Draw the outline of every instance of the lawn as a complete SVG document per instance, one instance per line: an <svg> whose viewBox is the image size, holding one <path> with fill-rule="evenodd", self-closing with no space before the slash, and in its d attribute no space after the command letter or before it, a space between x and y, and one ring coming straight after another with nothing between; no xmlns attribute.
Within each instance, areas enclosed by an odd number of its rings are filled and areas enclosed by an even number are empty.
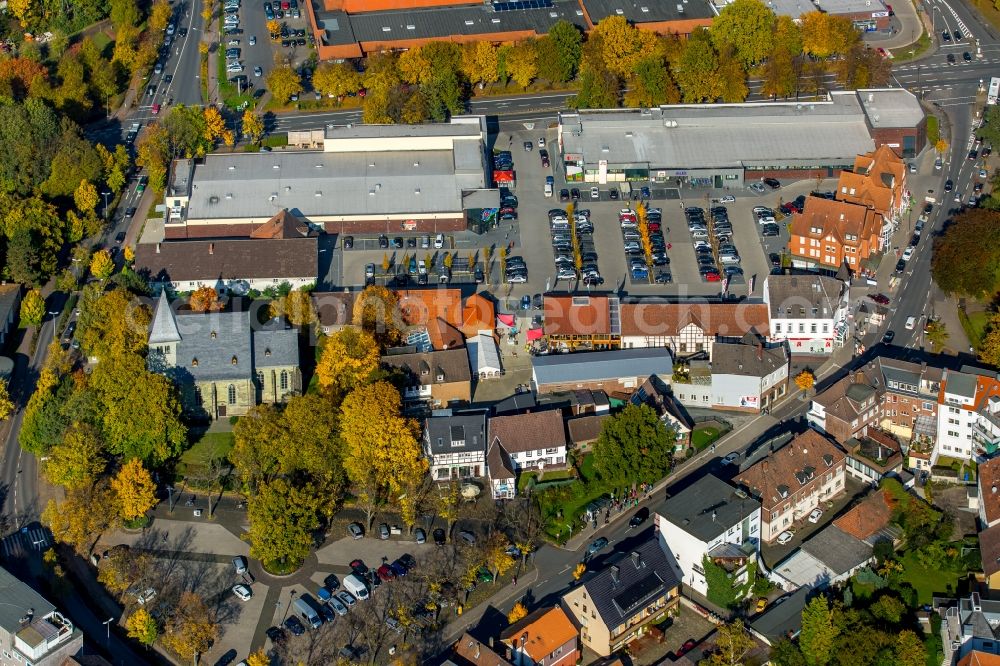
<svg viewBox="0 0 1000 666"><path fill-rule="evenodd" d="M925 30L916 43L909 48L901 49L890 49L895 63L905 62L920 56L930 47L932 42L930 37Z"/></svg>
<svg viewBox="0 0 1000 666"><path fill-rule="evenodd" d="M193 446L182 454L180 461L180 466L182 473L192 467L198 466L211 459L213 455L220 458L226 456L233 446L234 442L233 432L206 432Z"/></svg>
<svg viewBox="0 0 1000 666"><path fill-rule="evenodd" d="M220 52L217 58L218 66L218 83L221 99L226 106L232 109L237 109L245 102L248 106L253 104L253 96L251 91L244 89L243 94L240 94L238 86L229 81L230 76L226 69L226 61L224 49L220 47ZM232 74L233 78L238 74Z"/></svg>
<svg viewBox="0 0 1000 666"><path fill-rule="evenodd" d="M719 429L713 426L697 427L692 432L692 446L698 451L702 450L719 438L721 433Z"/></svg>
<svg viewBox="0 0 1000 666"><path fill-rule="evenodd" d="M959 576L958 572L946 571L924 567L917 559L915 552L911 551L902 556L901 562L904 568L902 575L902 580L910 584L917 592L919 605L931 603L932 597L935 593L954 593L957 589Z"/></svg>
<svg viewBox="0 0 1000 666"><path fill-rule="evenodd" d="M593 454L587 454L580 466L581 482L564 485L540 492L536 496L541 510L546 522L546 533L560 542L565 542L570 535L570 528L577 529L579 525L578 517L589 503L602 496L611 492L612 487L599 480L593 466Z"/></svg>
<svg viewBox="0 0 1000 666"><path fill-rule="evenodd" d="M990 317L990 313L986 311L974 311L970 313L966 313L959 309L959 317L963 328L968 338L971 345L978 351L988 328Z"/></svg>

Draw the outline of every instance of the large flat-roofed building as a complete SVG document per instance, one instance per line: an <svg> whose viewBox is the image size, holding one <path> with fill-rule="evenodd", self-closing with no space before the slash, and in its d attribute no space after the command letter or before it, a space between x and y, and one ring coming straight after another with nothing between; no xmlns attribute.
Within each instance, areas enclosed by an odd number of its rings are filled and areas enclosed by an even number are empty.
<svg viewBox="0 0 1000 666"><path fill-rule="evenodd" d="M885 30L889 28L890 20L890 12L881 0L815 0L815 5L821 12L850 19L855 27L862 32L872 32Z"/></svg>
<svg viewBox="0 0 1000 666"><path fill-rule="evenodd" d="M488 188L484 143L486 130L484 116L455 117L450 123L422 125L366 125L326 128L322 151L288 151L212 154L201 160L178 160L173 164L166 197L165 239L250 236L284 208L296 219L332 233L397 233L401 231L446 232L466 229L466 210L497 206L497 192Z"/></svg>
<svg viewBox="0 0 1000 666"><path fill-rule="evenodd" d="M568 21L586 33L605 17L620 15L641 29L664 33L688 34L698 27L708 27L715 14L708 0L684 0L680 2L622 2L618 0L542 0L469 2L465 0L325 0L321 3L303 3L316 41L320 59L353 58L377 51L414 48L431 41L471 42L484 40L507 43L543 36L559 21Z"/></svg>
<svg viewBox="0 0 1000 666"><path fill-rule="evenodd" d="M904 156L918 152L923 135L923 114L915 97L907 91L894 92L874 91L832 91L825 99L808 102L754 102L735 104L664 105L653 109L572 111L559 114L559 144L568 180L601 183L639 181L738 189L765 176L801 179L834 177L840 170L853 167L857 155L871 152L890 136L888 125L893 125L892 142L898 144Z"/></svg>
<svg viewBox="0 0 1000 666"><path fill-rule="evenodd" d="M29 664L40 666L60 666L66 663L77 663L71 659L77 656L83 648L83 634L47 600L26 584L0 566L0 650L0 666L11 666Z"/></svg>

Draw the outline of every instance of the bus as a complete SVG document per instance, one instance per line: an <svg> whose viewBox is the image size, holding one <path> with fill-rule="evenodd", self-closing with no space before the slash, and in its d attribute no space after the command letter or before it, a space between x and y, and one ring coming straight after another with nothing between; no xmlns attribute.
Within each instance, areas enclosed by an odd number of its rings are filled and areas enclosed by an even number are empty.
<svg viewBox="0 0 1000 666"><path fill-rule="evenodd" d="M1000 95L1000 77L992 77L990 83L988 94L988 104L993 105L997 104L998 98Z"/></svg>

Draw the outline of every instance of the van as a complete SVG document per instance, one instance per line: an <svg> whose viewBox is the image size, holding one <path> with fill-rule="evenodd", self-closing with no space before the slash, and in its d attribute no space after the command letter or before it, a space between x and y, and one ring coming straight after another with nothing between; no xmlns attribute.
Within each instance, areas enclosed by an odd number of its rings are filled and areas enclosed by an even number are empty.
<svg viewBox="0 0 1000 666"><path fill-rule="evenodd" d="M545 182L544 190L544 194L546 197L550 197L553 195L554 183L554 178L551 176L547 176Z"/></svg>
<svg viewBox="0 0 1000 666"><path fill-rule="evenodd" d="M363 581L355 574L352 573L343 579L343 588L360 600L366 600L369 596L369 592L367 587Z"/></svg>
<svg viewBox="0 0 1000 666"><path fill-rule="evenodd" d="M912 316L907 318L905 325L906 330L914 330L916 322L916 318Z"/></svg>
<svg viewBox="0 0 1000 666"><path fill-rule="evenodd" d="M246 559L241 556L236 556L232 560L236 575L244 575L247 571L247 566Z"/></svg>
<svg viewBox="0 0 1000 666"><path fill-rule="evenodd" d="M316 610L307 600L302 597L298 597L293 602L293 607L300 617L312 628L316 629L322 626L322 620Z"/></svg>

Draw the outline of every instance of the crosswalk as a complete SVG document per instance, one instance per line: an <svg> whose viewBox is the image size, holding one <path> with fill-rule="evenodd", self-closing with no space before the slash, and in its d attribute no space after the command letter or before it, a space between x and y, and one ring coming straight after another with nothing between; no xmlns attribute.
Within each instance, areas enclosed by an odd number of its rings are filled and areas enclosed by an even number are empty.
<svg viewBox="0 0 1000 666"><path fill-rule="evenodd" d="M43 528L27 528L9 535L0 540L0 556L7 559L14 559L30 555L32 551L39 552L43 551L50 546L52 542L50 534Z"/></svg>

